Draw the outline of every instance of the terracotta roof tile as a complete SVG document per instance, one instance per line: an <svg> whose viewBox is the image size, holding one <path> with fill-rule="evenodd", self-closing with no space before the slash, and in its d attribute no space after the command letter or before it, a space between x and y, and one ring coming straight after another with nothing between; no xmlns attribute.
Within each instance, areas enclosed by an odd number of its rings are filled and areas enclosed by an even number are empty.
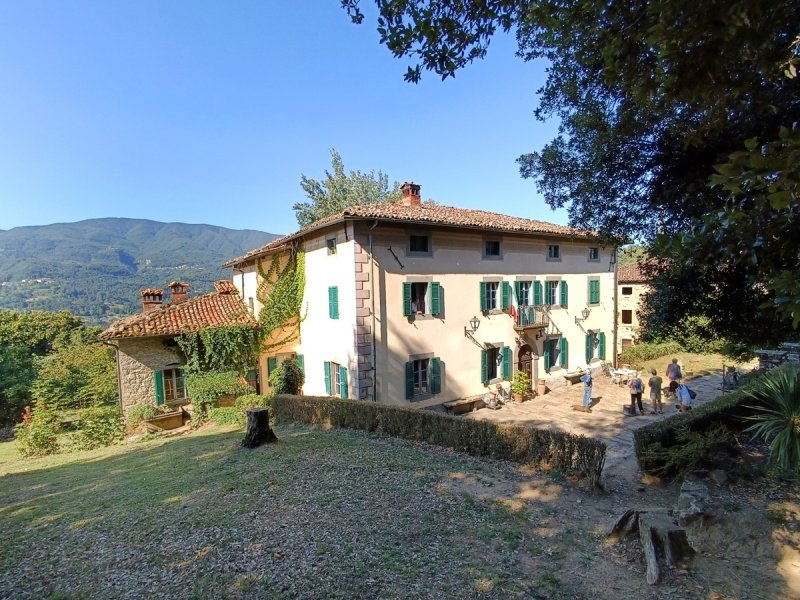
<svg viewBox="0 0 800 600"><path fill-rule="evenodd" d="M217 291L186 300L178 304L165 304L150 311L133 315L116 321L98 336L104 340L169 335L177 335L188 331L193 332L203 329L235 324L245 324L257 327L258 325L241 299L235 287L230 281L214 282Z"/></svg>
<svg viewBox="0 0 800 600"><path fill-rule="evenodd" d="M643 272L641 263L632 263L618 267L618 283L641 283L648 282L649 278Z"/></svg>
<svg viewBox="0 0 800 600"><path fill-rule="evenodd" d="M541 234L552 236L590 238L596 236L594 232L551 223L543 221L515 217L493 212L429 204L414 205L410 206L399 203L388 203L353 206L317 221L296 232L277 239L242 256L226 262L224 266L232 266L288 246L293 241L312 231L347 220L376 220L410 224L431 225L488 231Z"/></svg>

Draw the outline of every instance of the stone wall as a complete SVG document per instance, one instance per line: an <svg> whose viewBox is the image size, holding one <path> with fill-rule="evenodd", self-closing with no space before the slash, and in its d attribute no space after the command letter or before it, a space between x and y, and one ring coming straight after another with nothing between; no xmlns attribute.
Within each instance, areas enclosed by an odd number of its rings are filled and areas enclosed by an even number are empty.
<svg viewBox="0 0 800 600"><path fill-rule="evenodd" d="M120 398L123 414L127 414L131 406L141 403L155 403L155 389L153 372L164 369L182 362L181 357L163 345L164 338L145 338L143 339L127 339L119 340L118 366L120 377Z"/></svg>

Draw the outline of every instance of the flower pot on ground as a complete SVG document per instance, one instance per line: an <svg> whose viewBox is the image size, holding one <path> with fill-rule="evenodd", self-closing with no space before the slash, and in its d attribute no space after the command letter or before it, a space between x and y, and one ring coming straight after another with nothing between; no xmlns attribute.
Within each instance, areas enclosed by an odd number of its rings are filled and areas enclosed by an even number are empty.
<svg viewBox="0 0 800 600"><path fill-rule="evenodd" d="M530 377L525 371L518 371L514 373L511 384L511 391L516 402L523 402L526 394L530 391L531 382Z"/></svg>

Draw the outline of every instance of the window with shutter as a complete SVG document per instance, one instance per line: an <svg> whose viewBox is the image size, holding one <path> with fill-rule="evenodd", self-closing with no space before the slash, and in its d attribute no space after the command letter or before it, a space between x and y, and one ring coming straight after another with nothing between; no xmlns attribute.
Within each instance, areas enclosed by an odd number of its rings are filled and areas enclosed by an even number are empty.
<svg viewBox="0 0 800 600"><path fill-rule="evenodd" d="M568 306L568 284L566 280L562 280L560 283L560 305L565 308L569 307Z"/></svg>
<svg viewBox="0 0 800 600"><path fill-rule="evenodd" d="M512 362L512 351L510 347L504 346L502 349L502 378L507 380L511 378Z"/></svg>
<svg viewBox="0 0 800 600"><path fill-rule="evenodd" d="M563 336L560 340L559 349L559 362L560 366L564 368L568 368L568 340Z"/></svg>
<svg viewBox="0 0 800 600"><path fill-rule="evenodd" d="M594 353L594 336L591 334L587 334L585 340L585 359L587 363L590 362L593 357Z"/></svg>
<svg viewBox="0 0 800 600"><path fill-rule="evenodd" d="M604 332L600 332L598 335L598 358L605 360L606 356L606 337Z"/></svg>
<svg viewBox="0 0 800 600"><path fill-rule="evenodd" d="M324 374L325 386L326 394L330 396L332 391L331 378L331 363L325 360L324 365Z"/></svg>
<svg viewBox="0 0 800 600"><path fill-rule="evenodd" d="M595 279L589 281L589 304L600 304L600 281Z"/></svg>
<svg viewBox="0 0 800 600"><path fill-rule="evenodd" d="M338 286L332 286L328 288L329 298L329 317L332 319L339 319L338 294Z"/></svg>
<svg viewBox="0 0 800 600"><path fill-rule="evenodd" d="M543 304L542 299L542 285L540 281L535 281L534 284L533 304L536 306L539 306Z"/></svg>
<svg viewBox="0 0 800 600"><path fill-rule="evenodd" d="M270 376L277 367L277 357L268 357L267 360L267 373L268 377Z"/></svg>

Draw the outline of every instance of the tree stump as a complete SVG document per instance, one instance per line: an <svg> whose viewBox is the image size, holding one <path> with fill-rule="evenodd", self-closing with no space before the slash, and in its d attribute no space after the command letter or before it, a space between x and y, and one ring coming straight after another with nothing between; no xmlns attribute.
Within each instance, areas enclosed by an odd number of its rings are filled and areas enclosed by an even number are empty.
<svg viewBox="0 0 800 600"><path fill-rule="evenodd" d="M241 447L253 449L267 443L277 442L277 438L269 424L269 409L263 408L252 408L247 411L247 429L245 437L241 443Z"/></svg>
<svg viewBox="0 0 800 600"><path fill-rule="evenodd" d="M654 510L628 510L619 518L607 536L610 542L615 543L638 533L644 553L647 570L646 580L651 585L657 583L661 576L662 566L674 567L678 566L680 561L690 558L695 552L689 545L685 530L677 524L670 511L666 509Z"/></svg>

